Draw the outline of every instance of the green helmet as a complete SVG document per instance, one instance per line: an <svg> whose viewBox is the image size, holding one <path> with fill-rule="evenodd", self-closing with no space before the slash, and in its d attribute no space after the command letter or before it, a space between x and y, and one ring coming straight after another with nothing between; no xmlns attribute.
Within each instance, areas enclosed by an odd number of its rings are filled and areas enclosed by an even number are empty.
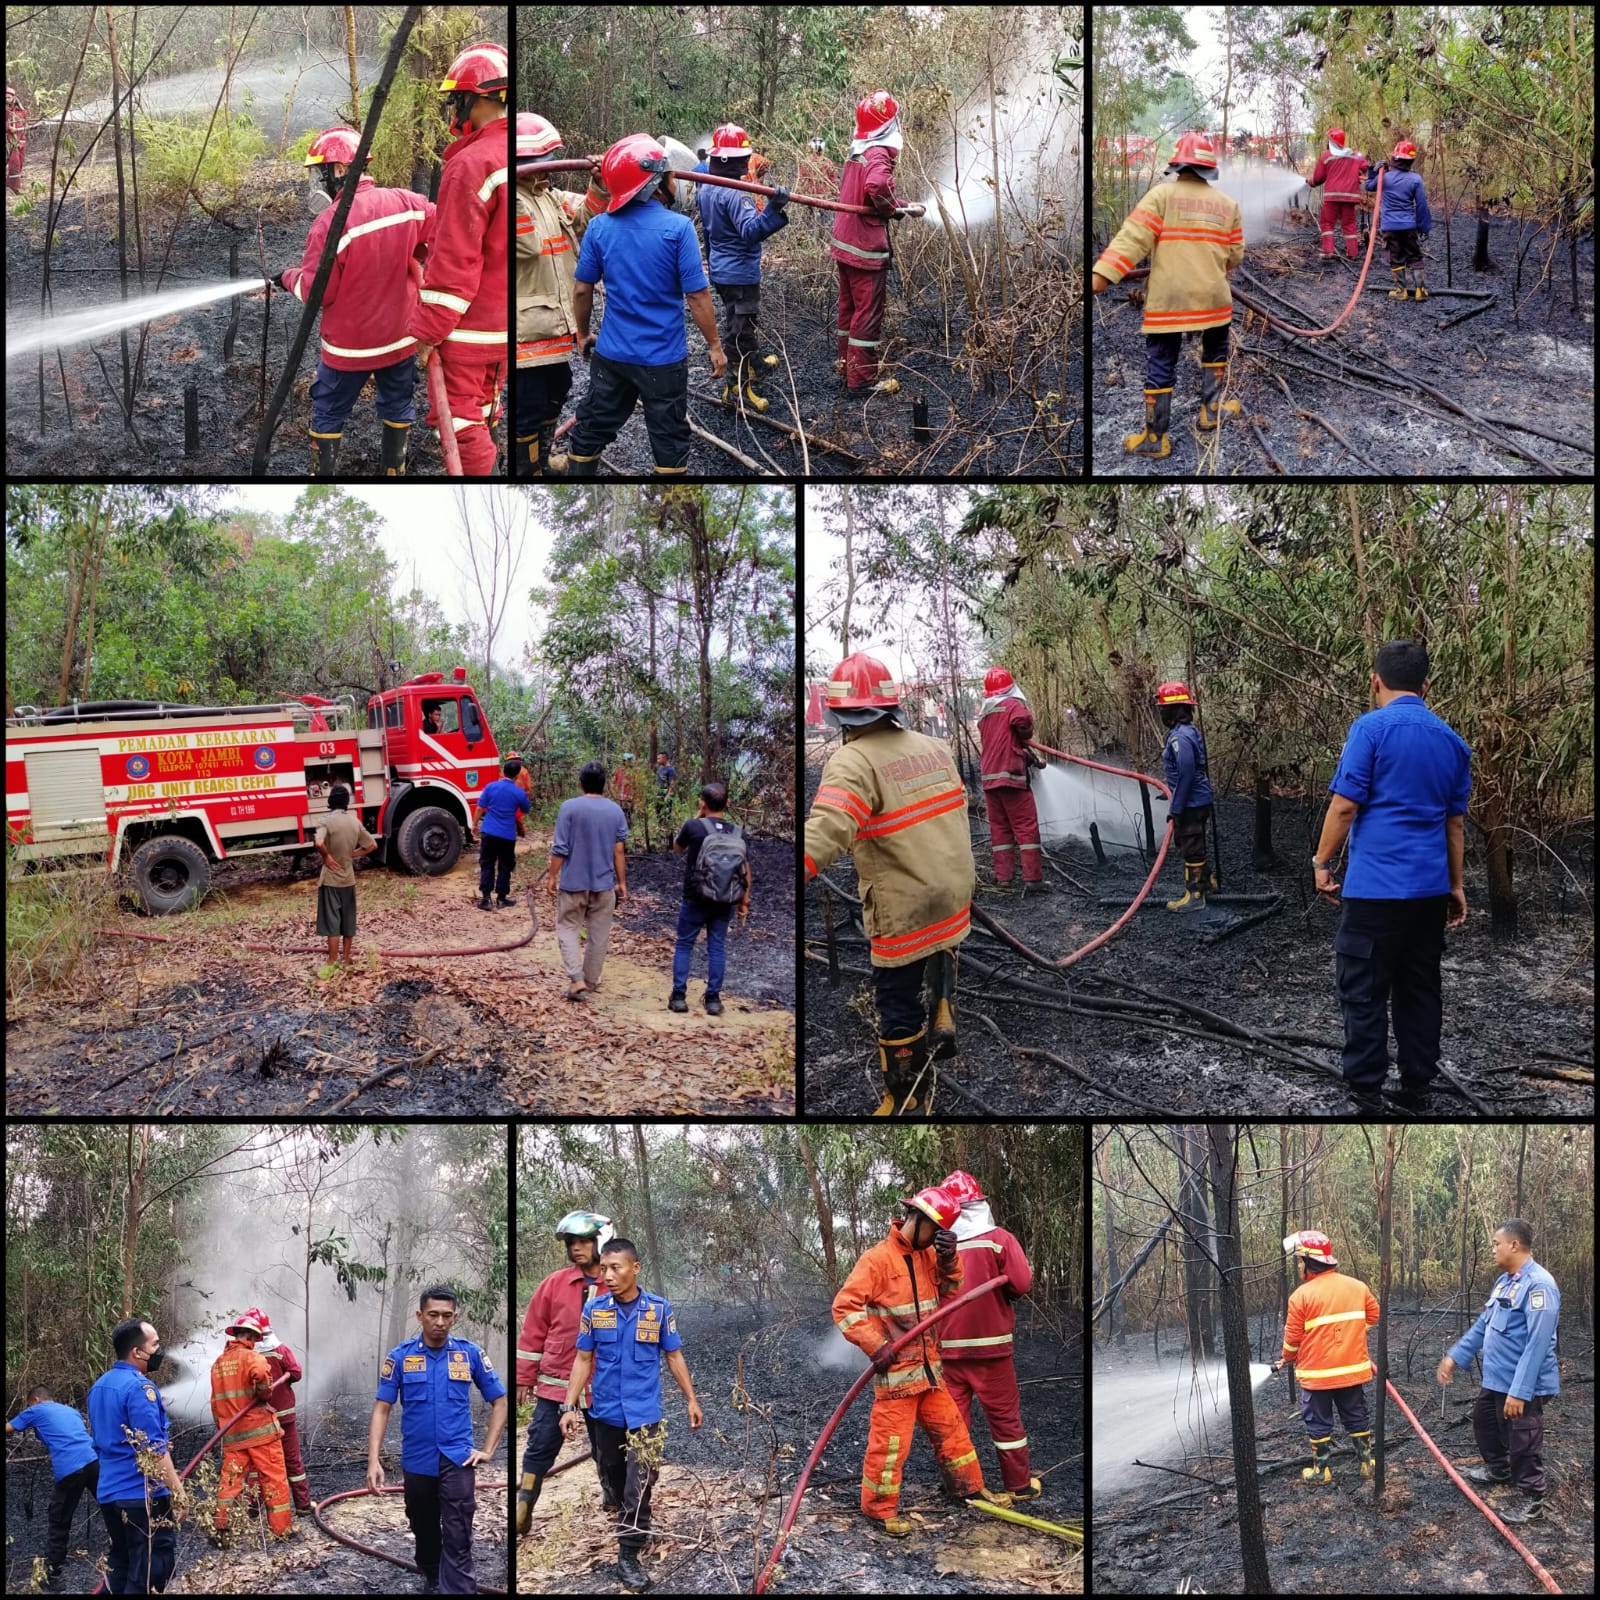
<svg viewBox="0 0 1600 1600"><path fill-rule="evenodd" d="M566 1214L555 1227L555 1236L563 1242L574 1237L594 1240L599 1251L616 1235L611 1219L585 1210L576 1210Z"/></svg>

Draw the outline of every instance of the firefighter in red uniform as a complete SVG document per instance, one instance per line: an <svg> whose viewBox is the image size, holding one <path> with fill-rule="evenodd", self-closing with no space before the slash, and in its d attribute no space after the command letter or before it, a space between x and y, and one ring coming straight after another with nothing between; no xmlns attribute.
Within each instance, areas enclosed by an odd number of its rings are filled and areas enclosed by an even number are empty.
<svg viewBox="0 0 1600 1600"><path fill-rule="evenodd" d="M510 125L505 111L510 69L506 50L497 44L474 44L455 59L441 83L455 141L446 151L438 194L436 224L420 296L411 324L424 368L438 350L451 415L440 418L431 404L428 421L438 428L453 427L465 476L489 476L497 463L492 429L499 416L500 393L508 361Z"/></svg>
<svg viewBox="0 0 1600 1600"><path fill-rule="evenodd" d="M879 380L878 350L885 311L887 274L892 259L887 221L900 213L892 184L896 157L903 144L897 102L881 89L861 101L856 110L855 134L843 172L840 197L842 204L870 207L872 215L841 212L835 215L830 252L839 272L836 371L844 374L850 392L899 392L897 379Z"/></svg>
<svg viewBox="0 0 1600 1600"><path fill-rule="evenodd" d="M1031 1475L1027 1436L1022 1422L1020 1396L1013 1359L1015 1320L1014 1301L1031 1291L1032 1271L1019 1241L1010 1232L995 1225L988 1201L972 1175L957 1169L939 1185L962 1209L952 1226L963 1271L962 1287L967 1290L1001 1275L1009 1281L1009 1287L982 1297L956 1311L940 1326L946 1385L970 1433L972 1398L980 1401L1001 1466L1002 1488L1016 1499L1036 1498L1042 1491L1041 1479Z"/></svg>
<svg viewBox="0 0 1600 1600"><path fill-rule="evenodd" d="M6 126L7 154L6 179L8 191L20 194L22 187L22 171L25 162L28 116L15 90L6 86Z"/></svg>
<svg viewBox="0 0 1600 1600"><path fill-rule="evenodd" d="M416 341L407 329L417 302L420 269L416 264L431 235L436 208L424 196L405 189L378 188L369 176L361 174L321 303L320 358L311 390L313 476L334 478L343 428L369 376L375 377L378 411L383 424L382 463L385 477L405 475L407 436L415 418ZM319 135L310 145L304 165L319 168L326 192L336 199L361 141L357 130L338 126ZM273 283L303 303L316 276L335 208L329 205L311 225L302 264L280 273Z"/></svg>
<svg viewBox="0 0 1600 1600"><path fill-rule="evenodd" d="M1031 710L1011 674L1002 667L991 667L985 675L985 699L979 711L981 782L988 811L996 881L1001 887L1011 884L1019 853L1023 885L1047 893L1051 887L1044 880L1043 853L1036 805L1029 786L1029 768L1045 765L1029 747L1035 729Z"/></svg>
<svg viewBox="0 0 1600 1600"><path fill-rule="evenodd" d="M296 1415L296 1403L291 1386L303 1380L303 1369L290 1348L277 1339L266 1313L252 1307L246 1317L258 1321L265 1334L255 1348L266 1360L275 1391L276 1417L283 1430L282 1447L288 1482L296 1513L309 1514L312 1505L306 1470L300 1447Z"/></svg>
<svg viewBox="0 0 1600 1600"><path fill-rule="evenodd" d="M1321 260L1325 264L1335 260L1335 227L1342 229L1347 258L1354 260L1358 256L1359 242L1357 207L1368 162L1365 156L1347 149L1345 131L1335 126L1328 130L1326 151L1318 159L1310 183L1312 187L1323 187L1324 191L1319 220L1321 232Z"/></svg>

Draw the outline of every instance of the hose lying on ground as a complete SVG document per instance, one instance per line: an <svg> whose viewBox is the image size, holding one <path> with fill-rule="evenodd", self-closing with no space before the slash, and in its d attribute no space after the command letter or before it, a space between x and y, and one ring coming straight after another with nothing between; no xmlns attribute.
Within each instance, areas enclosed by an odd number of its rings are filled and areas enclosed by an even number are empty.
<svg viewBox="0 0 1600 1600"><path fill-rule="evenodd" d="M1516 1537L1504 1523L1470 1487L1440 1451L1390 1381L1385 1380L1385 1389L1394 1400L1415 1431L1452 1480L1522 1557L1549 1593L1559 1594L1563 1592L1541 1564Z"/></svg>
<svg viewBox="0 0 1600 1600"><path fill-rule="evenodd" d="M329 1526L321 1514L330 1506L341 1501L376 1492L388 1494L403 1493L404 1484L388 1486L376 1491L363 1487L340 1492L326 1497L313 1505L311 1514L318 1527L336 1541L361 1553L382 1559L414 1573L420 1573L421 1569L416 1563L376 1547L365 1544ZM506 1479L492 1482L478 1481L475 1486L478 1492L494 1489L504 1490L507 1486ZM477 1581L476 1588L478 1593L503 1594L507 1592L504 1587Z"/></svg>
<svg viewBox="0 0 1600 1600"><path fill-rule="evenodd" d="M1081 1523L1076 1526L1055 1523L1039 1518L1030 1516L980 1500L974 1499L968 1503L977 1511L1023 1526L1046 1532L1082 1547L1084 1539Z"/></svg>
<svg viewBox="0 0 1600 1600"><path fill-rule="evenodd" d="M828 1441L845 1414L875 1374L870 1365L854 1382L820 1433L802 1470L781 1521L778 1535L767 1561L753 1586L752 1594L763 1593L781 1554L796 1517L805 1489ZM1009 1286L1009 1279L1001 1275L942 1303L927 1317L891 1342L888 1348L893 1354L930 1327L945 1318L958 1308L994 1290Z"/></svg>

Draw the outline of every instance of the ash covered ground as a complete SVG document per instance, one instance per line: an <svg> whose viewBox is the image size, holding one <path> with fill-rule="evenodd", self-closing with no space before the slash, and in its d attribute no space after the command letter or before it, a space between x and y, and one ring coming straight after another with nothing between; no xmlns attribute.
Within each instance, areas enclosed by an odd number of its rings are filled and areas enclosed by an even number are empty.
<svg viewBox="0 0 1600 1600"><path fill-rule="evenodd" d="M670 1381L663 1382L668 1436L662 1478L654 1496L656 1541L644 1559L657 1594L748 1592L769 1552L784 1506L817 1435L866 1361L847 1348L842 1366L818 1358L838 1343L826 1299L752 1306L677 1305L678 1324L706 1420L700 1432L689 1433L682 1396ZM859 1487L870 1416L870 1389L843 1418L815 1471L770 1592L919 1594L1067 1592L1081 1590L1081 1561L1065 1542L991 1521L943 1498L933 1453L919 1430L906 1460L902 1506L918 1526L907 1540L887 1540L860 1515ZM1077 1312L1024 1300L1017 1305L1016 1363L1034 1473L1043 1477L1045 1493L1023 1509L1048 1520L1080 1516L1084 1505L1082 1364ZM598 1488L592 1467L584 1463L550 1481L516 1559L520 1592L617 1593L613 1530L597 1514ZM999 1471L987 1429L975 1410L972 1433L987 1485L998 1486ZM749 1404L736 1405L736 1373Z"/></svg>
<svg viewBox="0 0 1600 1600"><path fill-rule="evenodd" d="M1386 251L1378 242L1360 303L1339 333L1312 341L1284 336L1235 301L1229 393L1243 404L1240 417L1226 424L1216 458L1193 426L1198 406L1198 334L1186 339L1178 369L1167 459L1141 459L1126 454L1122 437L1143 425L1144 345L1140 310L1118 286L1095 300L1093 375L1095 471L1116 476L1269 475L1275 470L1247 424L1254 419L1288 475L1551 477L1550 467L1583 478L1593 473L1593 240L1580 241L1575 313L1567 243L1560 244L1541 287L1536 287L1551 250L1551 238L1524 230L1519 316L1513 310L1520 233L1514 221L1496 218L1490 228L1491 272L1475 272L1471 265L1476 222L1468 213L1453 218L1453 289L1499 292L1492 309L1448 329L1442 325L1483 301L1446 294L1443 219L1436 214L1434 231L1424 247L1429 301L1391 301ZM1250 243L1235 283L1247 294L1257 293L1251 277L1303 308L1306 318L1266 301L1281 321L1317 329L1334 321L1352 296L1360 263L1319 264L1319 230L1304 211L1288 213L1308 221L1275 226L1264 240ZM1462 418L1413 410L1407 398L1438 412L1438 402L1427 394L1361 387L1376 358L1387 360L1482 418L1528 424L1556 438L1505 428L1510 438L1550 463L1543 467L1478 434ZM1318 412L1346 437L1349 451L1323 425L1296 412ZM1336 367L1343 376L1318 376L1291 363L1326 371Z"/></svg>
<svg viewBox="0 0 1600 1600"><path fill-rule="evenodd" d="M1540 1585L1517 1553L1450 1480L1395 1405L1388 1405L1385 1426L1386 1481L1383 1503L1375 1506L1371 1484L1361 1479L1343 1428L1334 1431L1333 1486L1307 1486L1298 1475L1306 1458L1305 1429L1282 1375L1254 1392L1256 1437L1269 1569L1276 1592L1304 1594L1537 1593ZM1096 1593L1174 1593L1187 1577L1200 1593L1242 1593L1236 1506L1232 1488L1211 1489L1151 1470L1137 1490L1094 1496L1092 1567ZM1566 1593L1593 1592L1593 1337L1590 1328L1563 1329L1562 1395L1546 1402L1544 1459L1549 1483L1544 1520L1515 1531ZM1469 1414L1478 1388L1463 1375L1443 1391L1432 1380L1443 1334L1420 1320L1403 1322L1407 1350L1391 1352L1391 1381L1440 1450L1458 1468L1480 1463ZM1158 1459L1231 1486L1232 1464L1226 1406L1209 1430L1216 1454ZM1124 1348L1101 1344L1094 1353L1095 1372L1116 1373L1143 1361L1149 1335L1130 1335ZM1495 1490L1485 1496L1492 1510L1516 1502L1516 1491ZM1277 1327L1256 1348L1268 1361L1276 1355ZM1183 1331L1173 1328L1164 1342L1169 1350L1182 1350Z"/></svg>
<svg viewBox="0 0 1600 1600"><path fill-rule="evenodd" d="M263 321L268 319L267 398L281 377L303 308L293 297L273 289L269 314L259 294L187 311L148 324L143 382L134 395L133 433L123 426L120 342L117 333L61 351L71 419L54 350L44 352L45 423L40 429L38 361L24 358L8 365L6 375L6 466L12 477L113 476L204 478L248 476L260 420ZM162 290L227 280L231 243L239 243L239 276L260 281L263 242L268 277L301 262L312 218L304 203L304 174L287 163L271 163L251 192L262 206L260 240L253 209L230 213L235 229L202 214L187 216L178 229ZM58 315L120 300L114 193L70 198L62 208L52 260L51 295ZM313 330L278 421L266 470L268 477L311 477L309 389L317 367L319 319ZM36 317L40 299L45 208L42 204L23 218L8 217L6 227L7 319ZM370 381L344 428L339 477L381 476L381 425ZM425 378L417 372L417 421L409 434L409 477L445 477L437 439L426 425ZM146 226L147 293L153 293L170 220ZM184 455L184 389L191 384L199 389L199 451ZM224 341L236 305L240 319L231 362L223 360ZM140 295L130 240L130 298ZM128 329L130 360L137 358L140 328Z"/></svg>
<svg viewBox="0 0 1600 1600"><path fill-rule="evenodd" d="M1173 916L1163 904L1181 891L1181 869L1172 852L1145 905L1111 942L1059 976L1033 967L977 925L961 950L959 999L964 1012L954 1077L988 1106L1003 1114L1127 1117L1130 1100L1170 1115L1342 1116L1353 1110L1337 1072L1342 1025L1334 983L1332 940L1338 912L1315 897L1299 866L1315 848L1305 801L1274 802L1275 870L1252 868L1253 803L1229 798L1218 806L1223 893L1282 896L1282 910L1233 934L1232 924L1265 908L1262 902ZM1544 876L1520 878L1523 936L1507 944L1490 932L1485 875L1469 832L1466 927L1448 934L1443 966L1443 1065L1497 1114L1534 1117L1593 1115L1593 1087L1523 1076L1518 1068L1560 1066L1551 1056L1592 1061L1592 840L1575 837L1558 846L1580 889L1555 862ZM839 959L844 969L837 989L829 983L821 891L815 882L805 893L804 1109L824 1117L868 1112L879 1095L867 946L853 905L834 899ZM1056 893L1040 896L996 889L986 824L974 801L972 824L980 906L1043 956L1064 956L1109 926L1136 895L1149 867L1137 852L1108 849L1108 864L1099 866L1089 845L1074 840L1051 850L1051 858L1091 892L1082 893L1051 871ZM1135 1020L1049 1010L1075 994L1155 1003L1113 980L1189 1000L1250 1029L1288 1032L1323 1042L1295 1046L1329 1071L1289 1068L1231 1043L1188 1036L1155 1014ZM991 1017L1011 1044L1047 1049L1089 1074L1088 1084L1037 1058L1019 1065L975 1014ZM1480 1114L1442 1078L1436 1081L1431 1115L1455 1120ZM934 1114L961 1117L976 1109L953 1090L940 1089ZM860 890L847 857L828 875L853 895ZM1044 986L1043 994L1011 987L1010 978ZM1202 1027L1190 1017L1173 1014L1171 1023ZM808 796L821 774L807 767Z"/></svg>
<svg viewBox="0 0 1600 1600"><path fill-rule="evenodd" d="M351 1549L326 1536L310 1516L297 1516L287 1542L271 1540L263 1517L235 1516L240 1532L224 1552L196 1525L208 1526L221 1445L215 1445L188 1482L208 1485L198 1515L180 1525L176 1569L166 1592L189 1594L377 1594L410 1592L420 1580L391 1563ZM301 1442L313 1501L365 1485L365 1430L373 1399L366 1391L336 1396L316 1414L300 1405ZM7 1548L6 1593L28 1592L33 1559L44 1555L51 1484L48 1461L31 1459L6 1471ZM323 1513L331 1527L409 1561L415 1550L399 1493L343 1501ZM88 1594L98 1580L109 1548L103 1518L87 1495L78 1506L68 1561L55 1592ZM505 1582L508 1487L480 1490L473 1549L478 1579L499 1586ZM182 1471L213 1430L207 1425L174 1426L171 1452ZM506 1440L497 1461L479 1469L479 1482L509 1484L511 1442ZM389 1484L400 1484L398 1423L392 1419L383 1459ZM16 1454L31 1457L44 1455L31 1434Z"/></svg>

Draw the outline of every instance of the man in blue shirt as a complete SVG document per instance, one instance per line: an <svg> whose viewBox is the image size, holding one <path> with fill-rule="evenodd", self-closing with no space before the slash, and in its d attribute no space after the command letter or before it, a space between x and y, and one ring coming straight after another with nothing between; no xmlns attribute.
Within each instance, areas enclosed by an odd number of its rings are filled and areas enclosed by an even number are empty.
<svg viewBox="0 0 1600 1600"><path fill-rule="evenodd" d="M1216 881L1207 874L1206 835L1215 799L1209 781L1204 738L1192 722L1196 701L1185 684L1174 680L1159 685L1156 696L1158 712L1168 732L1163 746L1164 777L1171 794L1167 808L1185 868L1185 892L1179 899L1165 903L1169 912L1204 911L1206 890L1216 888Z"/></svg>
<svg viewBox="0 0 1600 1600"><path fill-rule="evenodd" d="M1544 1400L1561 1392L1556 1348L1561 1294L1552 1275L1532 1258L1532 1232L1527 1222L1515 1218L1504 1221L1492 1236L1492 1253L1501 1273L1478 1320L1442 1359L1435 1374L1440 1385L1450 1384L1455 1367L1467 1365L1482 1348L1482 1386L1471 1417L1483 1465L1463 1470L1464 1477L1486 1487L1513 1484L1525 1493L1519 1504L1498 1513L1505 1523L1523 1523L1541 1518L1546 1485L1542 1457Z"/></svg>
<svg viewBox="0 0 1600 1600"><path fill-rule="evenodd" d="M604 796L605 771L602 763L591 760L580 769L581 796L563 802L557 814L547 881L548 893L557 897L557 941L568 982L567 999L577 1001L600 986L614 913L627 896L624 842L628 836L628 823L622 808Z"/></svg>
<svg viewBox="0 0 1600 1600"><path fill-rule="evenodd" d="M618 1501L619 1581L630 1592L646 1591L651 1584L639 1560L651 1527L651 1493L659 1473L661 1446L653 1447L662 1429L663 1410L660 1371L662 1359L685 1397L690 1431L701 1428L703 1419L669 1302L637 1287L640 1259L633 1242L617 1236L602 1247L601 1270L608 1291L584 1309L577 1341L577 1354L562 1407L561 1429L568 1439L578 1439L585 1427L579 1401L593 1377L589 1418L594 1422L598 1469Z"/></svg>
<svg viewBox="0 0 1600 1600"><path fill-rule="evenodd" d="M508 1414L507 1392L488 1357L474 1342L450 1334L456 1317L457 1295L447 1284L436 1284L422 1291L417 1314L421 1334L390 1351L383 1362L369 1426L366 1486L375 1493L386 1483L380 1453L391 1406L398 1397L402 1405L402 1462L406 1516L412 1529L425 1592L476 1593L471 1546L478 1464L495 1457ZM492 1405L484 1449L474 1449L470 1395L474 1385Z"/></svg>
<svg viewBox="0 0 1600 1600"><path fill-rule="evenodd" d="M511 875L515 860L515 843L519 818L531 811L527 792L515 781L522 770L521 760L513 756L502 764L503 777L483 787L474 806L473 819L480 835L480 894L479 909L487 911L516 905L517 901L509 894ZM495 888L497 897L494 907L490 901L491 886Z"/></svg>
<svg viewBox="0 0 1600 1600"><path fill-rule="evenodd" d="M1470 752L1464 741L1423 703L1429 684L1429 659L1422 643L1401 639L1380 646L1369 681L1375 708L1353 722L1330 786L1332 796L1313 863L1316 892L1337 905L1333 866L1347 835L1351 844L1340 921L1334 940L1336 978L1345 1027L1342 1070L1350 1096L1362 1112L1382 1111L1381 1091L1389 1068L1388 1033L1392 1016L1401 1086L1394 1102L1415 1115L1429 1109L1429 1085L1438 1073L1442 1011L1441 963L1445 928L1461 927L1468 913L1463 881L1465 815L1470 792Z"/></svg>
<svg viewBox="0 0 1600 1600"><path fill-rule="evenodd" d="M98 1458L81 1414L76 1409L57 1402L49 1389L38 1385L28 1392L28 1406L5 1425L7 1436L34 1430L49 1453L54 1485L49 1507L46 1558L47 1581L53 1584L66 1562L71 1526L83 1491L95 1492L99 1469Z"/></svg>
<svg viewBox="0 0 1600 1600"><path fill-rule="evenodd" d="M714 379L724 376L728 362L717 332L713 305L692 221L673 210L674 182L667 153L652 137L631 134L610 148L601 162L601 176L611 196L606 213L593 219L583 237L575 276L574 317L578 347L588 356L593 351L588 389L577 408L566 476L594 478L601 451L614 440L641 401L657 476L680 476L687 473L691 438L688 420L688 350L683 317L684 301L707 344ZM606 283L606 309L597 344L589 330L596 282Z"/></svg>
<svg viewBox="0 0 1600 1600"><path fill-rule="evenodd" d="M87 1400L90 1429L100 1464L96 1490L110 1545L106 1589L113 1594L162 1593L176 1563L176 1523L188 1515L187 1494L170 1457L170 1422L152 1378L164 1359L157 1329L148 1321L132 1318L119 1323L111 1332L116 1364L92 1385ZM158 1481L145 1479L135 1452L141 1449L157 1454Z"/></svg>

